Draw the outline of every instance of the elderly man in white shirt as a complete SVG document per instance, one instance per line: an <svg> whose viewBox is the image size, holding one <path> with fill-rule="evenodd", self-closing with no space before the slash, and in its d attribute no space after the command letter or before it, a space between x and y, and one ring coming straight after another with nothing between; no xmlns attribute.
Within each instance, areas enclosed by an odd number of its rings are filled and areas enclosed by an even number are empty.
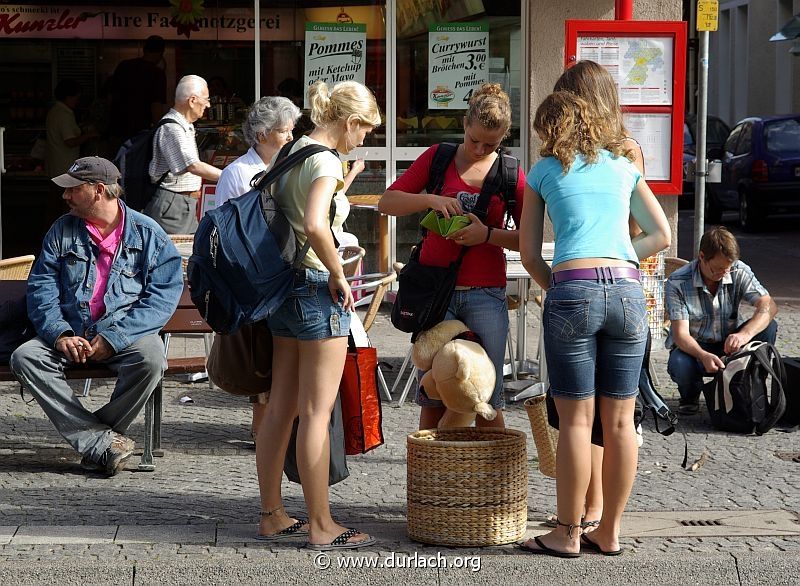
<svg viewBox="0 0 800 586"><path fill-rule="evenodd" d="M174 106L162 119L172 119L178 124L165 124L158 128L153 138L153 157L150 164L149 173L152 182L159 185L154 195L143 211L151 217L169 234L193 234L197 227L196 206L199 198L202 179L217 181L221 173L220 169L201 161L196 143L194 123L201 118L210 103L208 86L204 79L195 75L187 75L180 80L176 88Z"/></svg>

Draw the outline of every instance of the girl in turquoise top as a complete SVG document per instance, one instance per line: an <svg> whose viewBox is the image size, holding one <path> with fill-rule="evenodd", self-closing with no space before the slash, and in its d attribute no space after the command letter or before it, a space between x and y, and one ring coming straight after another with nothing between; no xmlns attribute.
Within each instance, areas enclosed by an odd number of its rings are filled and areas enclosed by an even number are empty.
<svg viewBox="0 0 800 586"><path fill-rule="evenodd" d="M557 526L551 533L525 542L524 547L531 552L564 557L579 557L581 545L608 555L618 554L620 521L635 475L637 456L633 414L647 334L646 303L638 275L638 261L670 245L670 230L665 214L639 172L625 156L624 133L596 114L586 101L572 93L561 91L549 95L536 111L534 127L543 143L540 160L529 173L526 188L528 203L523 210L520 231L520 249L523 265L547 293L543 319L545 348L552 393L559 414L560 428L557 456ZM604 515L590 542L581 538L581 516L591 471L590 437L595 408L599 410L604 432ZM555 254L552 270L541 257L545 204L555 232ZM631 240L628 233L628 215L632 215L643 232Z"/></svg>
<svg viewBox="0 0 800 586"><path fill-rule="evenodd" d="M553 91L568 91L584 99L594 111L595 115L609 125L609 129L618 129L610 133L615 138L621 135L626 137L622 144L624 149L630 149L624 153L632 162L641 175L645 177L644 157L639 143L629 135L624 123L615 81L606 68L593 61L581 60L564 71L554 86ZM603 447L592 443L592 463L591 476L585 500L584 519L582 525L584 533L590 532L599 525L603 510L602 477ZM628 221L630 237L638 235L641 231L633 218L629 217ZM547 519L555 526L556 515ZM598 413L594 418L597 422Z"/></svg>

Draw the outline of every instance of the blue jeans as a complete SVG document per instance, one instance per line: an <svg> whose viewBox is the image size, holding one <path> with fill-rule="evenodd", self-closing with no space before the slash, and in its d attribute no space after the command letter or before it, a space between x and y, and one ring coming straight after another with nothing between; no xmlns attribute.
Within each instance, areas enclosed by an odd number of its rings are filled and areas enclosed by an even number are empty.
<svg viewBox="0 0 800 586"><path fill-rule="evenodd" d="M306 268L295 271L294 284L288 297L268 320L269 328L274 336L293 338L300 340L316 340L337 337L349 336L351 315L339 303L332 300L328 287L329 272Z"/></svg>
<svg viewBox="0 0 800 586"><path fill-rule="evenodd" d="M502 409L504 405L503 384L503 369L509 322L505 287L488 287L484 288L474 288L454 291L444 320L459 320L480 337L485 351L495 367L496 375L495 387L489 403L496 409ZM429 398L420 392L418 387L416 401L421 406L441 407L444 403ZM418 371L419 380L424 372Z"/></svg>
<svg viewBox="0 0 800 586"><path fill-rule="evenodd" d="M681 398L680 402L684 404L697 403L704 384L703 376L714 376L705 372L701 362L692 356L675 347L670 353L667 369L671 378L678 386L678 390ZM777 335L777 324L773 319L766 329L753 337L753 341L768 342L775 345ZM705 351L713 353L720 357L724 355L724 342L710 343L698 343ZM736 331L740 329L746 324L742 324Z"/></svg>
<svg viewBox="0 0 800 586"><path fill-rule="evenodd" d="M102 362L117 374L117 381L109 402L94 412L85 408L74 394L65 377L64 368L70 363L63 354L48 346L41 337L35 338L17 348L10 358L10 367L19 381L34 397L58 431L74 449L94 462L101 463L103 454L113 441L112 431L123 435L143 407L160 380L166 365L163 341L155 334L150 334L139 339Z"/></svg>
<svg viewBox="0 0 800 586"><path fill-rule="evenodd" d="M543 319L545 349L552 396L575 400L591 398L597 393L615 399L626 399L636 396L647 338L648 327L645 297L640 282L629 279L619 279L612 282L581 280L567 281L553 285L548 291L545 301Z"/></svg>

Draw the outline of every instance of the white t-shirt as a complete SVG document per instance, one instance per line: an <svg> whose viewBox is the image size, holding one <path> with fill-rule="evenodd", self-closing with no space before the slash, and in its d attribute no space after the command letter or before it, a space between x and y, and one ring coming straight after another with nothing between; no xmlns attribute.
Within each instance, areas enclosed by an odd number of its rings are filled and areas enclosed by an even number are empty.
<svg viewBox="0 0 800 586"><path fill-rule="evenodd" d="M336 179L336 190L333 197L336 207L332 230L335 235L342 232L342 226L349 213L350 205L343 191L344 184L341 160L331 152L322 152L312 156L280 178L273 186L272 193L294 230L301 247L307 239L303 229L303 222L308 195L312 182L321 177L331 177ZM303 262L306 267L324 271L328 271L312 248L308 252ZM297 142L292 152L310 144L321 144L307 136L303 136Z"/></svg>
<svg viewBox="0 0 800 586"><path fill-rule="evenodd" d="M80 146L69 147L65 145L63 141L81 136L81 130L77 123L73 110L63 102L57 101L48 112L46 119L46 132L47 138L45 167L48 176L52 177L66 172L69 168L80 156Z"/></svg>
<svg viewBox="0 0 800 586"><path fill-rule="evenodd" d="M235 160L223 170L216 186L216 206L218 207L224 204L227 200L243 195L251 190L250 182L255 175L265 170L267 167L253 146L246 153Z"/></svg>

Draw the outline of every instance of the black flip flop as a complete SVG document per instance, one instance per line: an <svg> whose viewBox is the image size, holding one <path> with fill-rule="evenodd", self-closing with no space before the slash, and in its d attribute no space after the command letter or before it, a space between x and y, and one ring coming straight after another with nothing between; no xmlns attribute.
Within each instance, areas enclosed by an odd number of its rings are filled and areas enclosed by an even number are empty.
<svg viewBox="0 0 800 586"><path fill-rule="evenodd" d="M621 548L617 550L607 551L603 550L598 544L589 538L587 534L581 534L581 542L582 546L591 551L606 556L616 556L620 555L624 552Z"/></svg>
<svg viewBox="0 0 800 586"><path fill-rule="evenodd" d="M533 539L539 549L534 549L525 545L525 541L517 545L519 548L529 553L540 555L547 555L553 557L574 559L582 555L578 552L563 552L546 546L538 537L534 537Z"/></svg>
<svg viewBox="0 0 800 586"><path fill-rule="evenodd" d="M330 551L340 549L356 549L373 545L377 542L373 536L366 539L354 542L349 540L353 537L361 533L355 529L348 529L334 539L331 543L325 544L315 544L307 543L306 548L318 551Z"/></svg>

